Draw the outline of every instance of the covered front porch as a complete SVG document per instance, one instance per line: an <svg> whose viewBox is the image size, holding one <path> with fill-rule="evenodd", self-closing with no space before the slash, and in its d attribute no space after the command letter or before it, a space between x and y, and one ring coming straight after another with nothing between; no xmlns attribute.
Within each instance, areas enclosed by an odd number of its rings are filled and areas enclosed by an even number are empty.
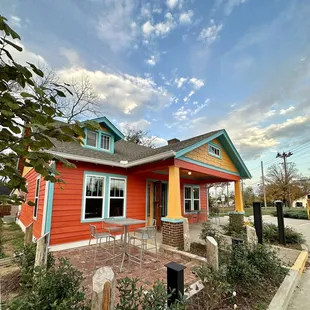
<svg viewBox="0 0 310 310"><path fill-rule="evenodd" d="M180 159L173 158L150 164L140 168L132 172L146 177L146 219L150 226L155 218L157 227L162 233L162 243L177 247L183 245L183 223L186 218L190 224L200 223L206 221L208 217L208 208L207 185L211 183L224 182L233 182L235 193L235 211L242 212L243 208L242 194L240 181L241 177L236 173L225 171L222 169L206 167Z"/></svg>

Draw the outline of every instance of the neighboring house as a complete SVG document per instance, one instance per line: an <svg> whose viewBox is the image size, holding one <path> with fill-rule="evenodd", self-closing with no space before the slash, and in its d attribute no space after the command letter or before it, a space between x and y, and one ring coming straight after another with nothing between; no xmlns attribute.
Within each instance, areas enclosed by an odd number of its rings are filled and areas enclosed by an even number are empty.
<svg viewBox="0 0 310 310"><path fill-rule="evenodd" d="M122 217L144 219L149 223L156 218L158 229L162 230L163 242L175 246L179 245L183 236L183 219L188 218L190 222L205 221L207 217L207 196L206 183L227 182L235 182L235 210L243 211L240 180L252 177L224 129L214 131L182 141L174 139L168 141L168 145L153 149L125 141L124 136L106 117L95 119L101 126L101 130L95 132L85 129L86 137L83 144L54 141L55 147L48 152L64 157L75 164L76 168L68 169L58 162L54 164L65 184L47 182L31 168L25 167L23 172L28 184L28 200L35 201L35 206L22 205L19 220L20 225L24 227L34 222L34 237L38 238L46 233L50 233L50 245L65 248L86 244L89 237L89 224L94 224L101 230L103 218Z"/></svg>
<svg viewBox="0 0 310 310"><path fill-rule="evenodd" d="M292 206L298 208L306 208L307 204L310 200L310 194L308 194L304 196L297 199L292 202Z"/></svg>

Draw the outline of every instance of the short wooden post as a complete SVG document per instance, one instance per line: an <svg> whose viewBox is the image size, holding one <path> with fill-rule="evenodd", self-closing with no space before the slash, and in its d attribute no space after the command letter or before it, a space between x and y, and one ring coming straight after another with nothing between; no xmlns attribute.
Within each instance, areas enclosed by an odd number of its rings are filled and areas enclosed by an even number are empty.
<svg viewBox="0 0 310 310"><path fill-rule="evenodd" d="M279 243L283 245L286 245L285 228L284 224L283 207L283 202L279 200L275 201L277 212L278 225Z"/></svg>
<svg viewBox="0 0 310 310"><path fill-rule="evenodd" d="M40 266L42 269L45 269L47 265L48 246L49 242L49 234L47 233L39 239L37 241L36 254L34 267Z"/></svg>
<svg viewBox="0 0 310 310"><path fill-rule="evenodd" d="M218 253L218 245L216 241L213 237L209 236L208 236L206 240L206 245L207 261L208 265L210 265L214 270L218 270L219 266Z"/></svg>
<svg viewBox="0 0 310 310"><path fill-rule="evenodd" d="M261 202L253 202L254 223L254 224L258 240L258 243L262 244L263 242L263 226L262 217Z"/></svg>
<svg viewBox="0 0 310 310"><path fill-rule="evenodd" d="M24 245L28 245L32 244L33 230L33 223L29 224L25 229L24 244Z"/></svg>
<svg viewBox="0 0 310 310"><path fill-rule="evenodd" d="M93 286L91 306L91 310L114 310L114 290L115 276L112 268L108 267L102 267L97 270L93 277Z"/></svg>

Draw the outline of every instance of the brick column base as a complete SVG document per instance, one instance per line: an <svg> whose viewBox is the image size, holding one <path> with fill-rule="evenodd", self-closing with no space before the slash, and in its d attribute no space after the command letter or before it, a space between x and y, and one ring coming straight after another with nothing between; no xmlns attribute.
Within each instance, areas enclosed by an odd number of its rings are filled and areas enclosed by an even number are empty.
<svg viewBox="0 0 310 310"><path fill-rule="evenodd" d="M183 221L181 222L171 222L163 221L162 224L162 242L163 244L175 247L179 247L183 248L184 246L183 225Z"/></svg>

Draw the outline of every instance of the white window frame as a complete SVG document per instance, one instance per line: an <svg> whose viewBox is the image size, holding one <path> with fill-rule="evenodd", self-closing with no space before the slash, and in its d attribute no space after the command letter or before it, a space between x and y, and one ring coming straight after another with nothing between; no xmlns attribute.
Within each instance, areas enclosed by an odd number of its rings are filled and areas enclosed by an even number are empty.
<svg viewBox="0 0 310 310"><path fill-rule="evenodd" d="M86 143L85 143L87 147L94 148L98 148L98 137L99 133L97 131L87 130L86 137ZM89 132L95 133L96 137L95 142L96 140L96 146L88 145L88 136Z"/></svg>
<svg viewBox="0 0 310 310"><path fill-rule="evenodd" d="M190 214L200 212L201 210L200 194L201 194L200 186L198 185L191 185L185 184L183 190L183 198L184 214ZM185 199L185 188L190 188L191 190L191 197L190 199L188 198ZM191 202L191 209L190 211L186 211L185 206L185 202L186 200L190 200ZM199 190L199 198L194 198L194 196L193 189L196 188ZM198 210L194 210L194 201L199 201L199 208Z"/></svg>
<svg viewBox="0 0 310 310"><path fill-rule="evenodd" d="M35 188L35 193L34 202L35 204L33 210L33 219L36 220L37 220L38 215L39 201L40 192L41 180L41 175L39 175L36 177ZM38 187L38 191L37 193L37 189Z"/></svg>
<svg viewBox="0 0 310 310"><path fill-rule="evenodd" d="M126 217L127 207L127 178L115 176L110 176L109 179L108 196L108 216L110 219L110 198L111 200L110 193L111 183L111 179L115 179L124 181L124 197L112 197L112 199L124 199L124 208L123 215L118 217L114 216L111 218L124 218Z"/></svg>
<svg viewBox="0 0 310 310"><path fill-rule="evenodd" d="M87 222L87 221L91 222L103 220L104 218L105 205L105 201L106 191L105 193L106 183L107 179L106 176L102 175L87 173L84 176L83 195L83 199L82 206L83 204L82 217L82 222ZM102 198L102 217L90 218L85 218L86 204L86 199L88 198L97 199ZM103 178L104 180L103 184L103 188L102 192L103 196L86 196L87 177L92 177Z"/></svg>
<svg viewBox="0 0 310 310"><path fill-rule="evenodd" d="M100 148L106 151L110 151L111 149L111 136L103 133L101 133L100 138ZM104 148L103 145L103 140L101 140L105 137L106 137L110 140L107 141L109 141L108 145L108 149Z"/></svg>
<svg viewBox="0 0 310 310"><path fill-rule="evenodd" d="M214 157L221 159L222 157L221 153L221 149L220 147L213 144L208 144L208 154ZM215 154L212 149L212 148L219 151L219 155Z"/></svg>

